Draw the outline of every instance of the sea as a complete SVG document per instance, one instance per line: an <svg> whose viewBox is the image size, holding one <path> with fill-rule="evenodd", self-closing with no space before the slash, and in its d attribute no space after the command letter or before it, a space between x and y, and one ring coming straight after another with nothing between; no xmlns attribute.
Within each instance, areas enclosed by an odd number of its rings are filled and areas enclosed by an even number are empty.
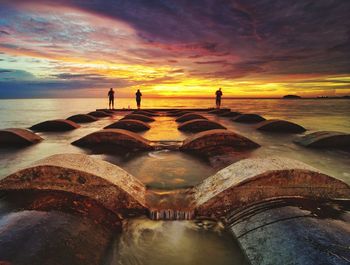
<svg viewBox="0 0 350 265"><path fill-rule="evenodd" d="M237 242L225 230L221 224L209 221L200 227L192 221L152 221L146 218L126 220L125 230L120 234L116 235L110 264L150 264L154 265L167 264L212 264L223 265L234 264L239 265L248 264ZM129 153L122 155L96 153L73 146L70 143L92 132L99 130L124 116L126 112L118 112L115 116L100 119L96 122L84 124L79 129L67 132L55 133L37 133L44 139L41 143L21 149L6 148L0 149L0 179L42 158L59 153L83 153L109 162L121 167L139 179L151 189L164 190L181 189L194 186L220 169L206 161L187 154L169 150L153 151L134 154ZM221 106L245 113L256 113L268 119L282 119L294 122L306 128L305 134L317 131L336 131L350 133L350 99L304 99L296 100L274 99L224 99ZM265 157L274 156L290 158L301 161L312 166L316 169L346 182L350 185L350 153L343 151L310 149L296 145L293 141L302 135L283 135L256 131L253 125L233 123L230 119L213 115L209 118L222 124L229 129L249 138L262 146L242 157L237 157L237 161L249 157ZM56 99L0 99L0 129L11 128L28 128L39 122L55 119L64 119L75 114L92 112L96 109L108 107L108 100L104 98L60 98ZM154 140L181 141L192 135L177 131L177 125L173 117L159 116L151 125L152 129L140 134L147 139ZM143 97L142 108L211 108L215 106L215 99L165 98L151 98ZM115 108L133 111L137 105L134 98L116 98Z"/></svg>
<svg viewBox="0 0 350 265"><path fill-rule="evenodd" d="M255 113L261 115L267 119L282 119L294 122L307 128L306 134L317 131L336 131L350 133L350 99L308 99L296 100L274 99L222 99L222 107L245 113ZM347 152L335 150L312 150L295 145L293 141L298 135L283 135L259 132L254 129L254 125L237 124L226 118L217 117L213 115L212 119L221 123L228 128L245 136L259 143L262 147L250 155L253 156L285 156L302 161L322 171L345 181L350 184L350 158ZM64 119L72 115L80 113L87 113L96 109L108 107L108 100L104 98L56 98L54 99L6 99L0 100L0 128L27 128L42 121L54 119ZM176 182L181 183L186 186L196 184L198 180L197 176L201 176L204 172L213 173L212 169L188 156L175 154L168 152L159 152L154 154L134 157L130 159L99 155L99 157L123 167L140 177L144 182L160 187L167 188ZM95 123L85 124L78 130L62 133L38 133L46 140L38 145L21 150L0 150L0 178L43 157L53 154L65 152L82 152L80 148L72 147L69 143L87 134L100 129L125 115L125 113L119 113L115 117L102 119ZM214 99L168 98L150 98L144 97L142 101L142 108L212 108L215 103ZM140 134L150 140L183 140L189 136L177 130L177 124L170 117L160 117L152 125L152 130ZM132 98L116 98L115 108L135 110L137 102ZM158 163L157 159L162 159L164 168L154 167ZM195 171L188 161L196 164Z"/></svg>

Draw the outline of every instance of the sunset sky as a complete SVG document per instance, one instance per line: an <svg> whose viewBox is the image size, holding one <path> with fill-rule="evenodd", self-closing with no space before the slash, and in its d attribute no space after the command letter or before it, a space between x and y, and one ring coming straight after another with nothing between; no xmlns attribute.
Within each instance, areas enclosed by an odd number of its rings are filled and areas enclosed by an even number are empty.
<svg viewBox="0 0 350 265"><path fill-rule="evenodd" d="M287 94L297 94L303 96L340 96L350 94L350 1L342 0L187 0L104 0L52 0L32 1L0 0L0 98L61 97L103 97L109 87L115 87L118 96L124 97L133 96L138 87L146 96L190 96L203 97L212 96L218 87L222 87L225 96L240 97L278 97Z"/></svg>

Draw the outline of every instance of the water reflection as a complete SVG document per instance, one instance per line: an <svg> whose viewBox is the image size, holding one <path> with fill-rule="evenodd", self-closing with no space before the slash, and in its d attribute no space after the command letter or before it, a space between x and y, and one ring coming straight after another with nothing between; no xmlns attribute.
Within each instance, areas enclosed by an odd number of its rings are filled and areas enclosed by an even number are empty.
<svg viewBox="0 0 350 265"><path fill-rule="evenodd" d="M176 222L151 221L147 219L125 220L123 233L117 237L106 265L159 264L177 265L213 264L217 265L236 264L247 264L237 244L230 235L226 234L219 223L209 221L193 222L186 221ZM94 154L93 156L107 160L122 167L140 179L150 187L161 189L173 189L195 185L203 179L213 174L217 169L204 160L179 152L164 150L151 152L100 155ZM348 100L300 100L296 101L276 100L224 100L223 105L242 112L257 113L267 118L276 118L289 120L298 123L311 131L316 130L334 130L350 132L350 105ZM248 156L263 157L274 155L288 157L302 161L350 183L350 154L332 150L324 151L304 148L293 144L294 135L269 134L254 130L254 126L234 123L228 119L206 114L208 118L219 122L229 129L239 133L259 143L262 147L251 152ZM60 118L65 118L78 113L86 113L97 108L105 108L107 103L105 99L52 99L48 100L0 100L0 122L2 128L14 127L25 128L42 121ZM119 112L116 116L102 119L94 123L84 124L79 129L65 133L39 133L45 140L39 144L21 149L0 149L0 178L39 159L58 153L85 153L89 151L70 145L70 143L92 132L99 130L126 115ZM174 118L159 116L155 122L151 123L152 129L140 135L151 140L182 140L189 136L178 131ZM155 108L212 107L214 101L202 99L197 100L145 99L142 106ZM117 107L127 107L135 103L133 99L119 99Z"/></svg>
<svg viewBox="0 0 350 265"><path fill-rule="evenodd" d="M221 224L210 220L204 220L195 222L189 221L151 221L147 219L142 218L125 221L122 235L116 239L108 265L162 265L166 264L171 265L199 265L204 264L227 265L239 265L248 264L245 260L243 255L237 243L230 234L227 234Z"/></svg>
<svg viewBox="0 0 350 265"><path fill-rule="evenodd" d="M290 100L268 99L263 100L259 99L227 99L223 98L221 106L230 108L233 110L250 113L256 113L270 119L274 118L285 119L295 122L310 130L333 130L346 132L350 133L350 107L349 100ZM107 108L108 102L102 98L92 98L90 99L30 99L0 100L0 123L2 128L17 127L26 128L36 123L50 119L66 118L72 115L80 113L86 113L99 108ZM212 107L216 104L213 99L181 99L159 98L145 98L143 101L143 108L207 108ZM122 108L135 107L135 103L134 98L119 98L117 104L116 108Z"/></svg>
<svg viewBox="0 0 350 265"><path fill-rule="evenodd" d="M237 123L233 122L228 118L219 117L215 115L210 115L206 114L207 117L221 123L230 130L234 131L247 137L260 144L261 147L251 152L250 157L256 157L279 156L298 160L315 167L325 173L345 181L345 182L350 183L350 174L349 176L350 168L350 153L337 150L330 150L307 148L294 144L293 141L298 135L292 134L283 134L266 132L255 130L254 125ZM308 131L304 133L309 133Z"/></svg>
<svg viewBox="0 0 350 265"><path fill-rule="evenodd" d="M308 133L315 130L334 130L346 132L350 132L350 105L348 100L253 100L223 99L223 106L243 112L262 114L265 118L276 118L289 120L298 123L308 129ZM237 132L263 145L247 155L252 156L269 156L273 155L284 156L299 160L318 168L326 173L350 183L350 154L341 151L308 149L293 144L294 135L286 135L266 133L254 130L254 125L248 125L235 123L226 118L206 114L209 118L219 122L229 129ZM211 168L207 163L187 155L169 152L170 153L159 153L141 154L135 157L131 154L126 153L122 156L97 156L108 160L124 168L143 179L146 183L162 188L171 186L180 187L193 184L195 179L199 181L213 172ZM86 113L97 108L104 108L108 102L104 99L44 99L30 100L0 100L0 122L2 128L15 127L25 128L39 122L51 119L64 118L79 113ZM91 153L85 150L70 145L70 143L89 133L99 130L124 116L126 112L121 112L111 118L104 118L92 123L84 124L79 129L65 133L39 133L45 140L37 145L18 150L0 149L0 178L37 160L53 154L62 153ZM172 117L160 116L151 124L152 129L140 135L151 140L182 140L190 135L177 131L177 124ZM210 99L144 99L143 107L164 108L212 107L214 102ZM124 107L133 106L135 99L118 99L118 107ZM211 161L214 168L218 171L217 161ZM130 161L131 156L136 161ZM190 182L182 183L184 179ZM246 156L236 158L241 159Z"/></svg>
<svg viewBox="0 0 350 265"><path fill-rule="evenodd" d="M92 123L81 124L81 128L66 132L48 132L38 133L44 140L38 144L22 148L0 148L0 164L2 165L0 168L0 179L8 174L28 165L38 160L54 154L67 153L85 153L85 150L81 149L70 144L72 142L90 133L100 130L105 126L122 117L122 113L112 117L104 118Z"/></svg>
<svg viewBox="0 0 350 265"><path fill-rule="evenodd" d="M145 132L140 134L141 135L145 138L151 140L156 141L183 140L187 138L187 137L192 134L187 134L182 132L177 129L178 125L174 120L174 117L164 116L158 116L160 117L155 117L155 121L151 123L150 122L151 129Z"/></svg>
<svg viewBox="0 0 350 265"><path fill-rule="evenodd" d="M192 186L197 184L204 179L215 173L214 167L210 166L209 162L185 153L167 150L160 150L151 152L137 153L124 157L108 155L102 155L103 159L112 163L120 166L151 188L162 189L174 189Z"/></svg>

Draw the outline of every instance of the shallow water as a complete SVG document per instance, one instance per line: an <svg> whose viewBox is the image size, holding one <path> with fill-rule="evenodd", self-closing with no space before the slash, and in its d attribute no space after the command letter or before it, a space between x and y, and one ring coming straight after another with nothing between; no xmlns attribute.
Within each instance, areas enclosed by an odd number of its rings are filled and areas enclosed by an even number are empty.
<svg viewBox="0 0 350 265"><path fill-rule="evenodd" d="M126 158L122 158L111 155L102 155L102 159L122 167L128 172L142 181L148 187L156 189L174 189L190 187L195 185L206 178L215 173L214 168L210 166L208 162L204 160L185 153L168 150L153 151L131 155Z"/></svg>
<svg viewBox="0 0 350 265"><path fill-rule="evenodd" d="M70 132L58 133L38 133L46 140L39 144L19 150L0 150L0 178L37 160L53 154L62 153L87 153L119 165L152 187L159 188L174 188L194 185L214 172L211 166L207 162L192 156L176 152L149 152L138 154L125 153L121 156L99 154L70 145L70 143L89 133L99 130L124 116L127 112L122 112L111 118L103 118L94 123L82 124L81 128ZM258 113L267 118L276 118L289 120L298 123L308 129L307 133L319 130L336 130L350 133L350 100L249 100L227 99L223 101L224 107L229 107L234 110L251 113ZM350 154L340 151L307 149L294 144L295 135L285 135L266 133L254 130L254 125L247 125L235 123L226 118L205 114L208 118L222 123L228 128L241 134L259 143L262 147L252 152L248 156L269 156L273 155L284 156L300 160L321 170L326 173L350 183ZM1 128L17 127L25 128L39 122L51 119L64 118L80 113L86 113L98 108L105 108L107 102L103 99L22 99L20 100L0 100L0 120ZM174 117L159 116L151 125L152 129L139 134L150 140L168 140L181 141L192 135L178 131ZM196 107L201 108L212 107L212 99L150 99L144 98L143 107L162 108L183 108ZM117 107L133 107L134 99L118 99Z"/></svg>
<svg viewBox="0 0 350 265"><path fill-rule="evenodd" d="M257 113L268 118L275 118L286 119L298 123L310 130L334 130L350 133L350 100L344 99L315 99L293 100L271 99L222 99L222 106L243 112L252 113ZM1 128L18 127L28 127L36 123L50 119L65 118L73 114L89 112L98 108L107 108L108 104L107 100L102 98L88 98L86 99L26 99L0 100L0 120ZM181 99L151 98L143 97L142 107L147 108L205 108L214 107L214 99ZM135 108L135 102L133 98L116 99L116 108Z"/></svg>
<svg viewBox="0 0 350 265"><path fill-rule="evenodd" d="M239 265L248 264L237 243L230 234L227 233L220 224L212 221L204 220L200 222L186 221L151 221L147 219L140 218L126 221L124 225L124 229L121 235L116 238L115 243L111 251L111 256L105 265L162 265L166 264L171 265L200 265L204 264L227 265Z"/></svg>
<svg viewBox="0 0 350 265"><path fill-rule="evenodd" d="M129 265L188 264L192 265L209 264L223 265L246 264L241 250L231 235L227 234L219 223L208 221L199 222L185 221L151 221L145 218L125 220L123 232L117 235L105 265ZM102 118L96 122L84 124L79 129L61 133L39 133L45 140L38 144L21 149L0 149L0 179L11 173L39 159L58 153L85 153L120 166L145 183L149 188L167 190L193 186L220 169L210 162L191 155L169 150L134 153L128 152L106 154L76 147L70 143L88 134L99 130L124 116L128 112L121 112L113 117ZM307 128L309 132L320 130L336 130L350 133L350 101L346 100L223 100L224 106L243 112L258 113L267 118L279 118L296 122ZM229 119L203 113L210 119L220 122L229 129L241 134L259 143L262 147L244 155L249 157L283 156L300 160L350 184L350 154L333 150L322 151L304 148L294 144L293 139L297 136L265 133L254 130L254 126L235 123ZM33 100L0 100L0 120L1 128L17 127L26 128L41 121L68 117L75 114L89 112L98 108L106 108L106 102L102 99L37 99ZM139 134L148 139L156 141L181 141L192 135L179 132L174 117L159 116L151 125L151 130ZM155 108L181 108L192 107L201 108L212 107L212 100L188 100L144 99L144 106ZM133 99L121 99L116 102L121 107L133 106ZM233 162L243 157L234 157Z"/></svg>
<svg viewBox="0 0 350 265"><path fill-rule="evenodd" d="M178 123L174 122L174 121L176 117L162 116L158 116L160 117L154 117L155 121L151 123L150 122L151 128L152 129L141 133L140 134L140 135L147 139L155 141L164 141L179 140L183 140L187 138L187 137L191 135L180 131L177 129L178 125Z"/></svg>
<svg viewBox="0 0 350 265"><path fill-rule="evenodd" d="M350 153L338 150L328 150L307 148L294 144L293 142L299 135L287 134L285 135L276 133L272 133L255 130L253 125L236 123L227 118L219 117L215 115L206 115L215 121L219 122L229 129L247 137L261 145L261 147L251 152L250 157L260 157L275 156L286 157L301 161L312 166L325 173L340 179L350 184ZM305 134L310 133L311 129L305 132Z"/></svg>
<svg viewBox="0 0 350 265"><path fill-rule="evenodd" d="M235 239L224 227L220 222L206 219L191 221L152 221L145 217L134 218L123 221L123 231L115 230L109 226L97 225L93 219L83 217L78 214L73 214L57 211L23 210L21 203L17 205L18 201L8 201L0 200L0 229L1 233L0 248L0 254L1 258L14 264L42 264L43 260L47 264L98 264L93 259L103 259L102 265L197 265L206 264L229 265L244 265L248 264L244 255ZM90 259L86 262L70 259L72 250L77 254L81 248L88 249L88 255L81 258ZM18 247L24 247L21 252L16 254Z"/></svg>

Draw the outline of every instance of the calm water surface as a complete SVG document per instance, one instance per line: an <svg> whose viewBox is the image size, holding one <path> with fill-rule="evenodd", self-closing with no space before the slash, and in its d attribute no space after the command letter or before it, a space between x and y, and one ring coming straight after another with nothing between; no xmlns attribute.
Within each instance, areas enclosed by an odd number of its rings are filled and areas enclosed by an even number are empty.
<svg viewBox="0 0 350 265"><path fill-rule="evenodd" d="M216 223L197 224L193 222L156 222L141 218L126 221L123 232L116 239L112 249L108 264L142 264L146 265L169 264L212 264L225 265L246 264L237 243ZM39 159L58 153L84 153L120 166L145 183L148 187L158 189L176 189L195 185L218 170L208 161L175 151L165 150L139 153L105 154L76 147L70 143L92 132L99 130L124 116L126 112L119 112L115 116L100 119L96 122L82 125L80 129L61 133L38 133L45 139L41 143L21 149L0 149L0 179L13 172ZM350 100L223 100L224 107L247 113L258 113L268 119L273 118L285 119L298 123L308 129L307 133L320 130L340 131L350 133ZM350 153L332 150L316 150L304 148L294 144L295 135L285 135L265 133L254 130L254 126L235 123L228 119L203 113L210 119L220 122L226 127L255 141L263 146L248 154L252 157L282 156L300 160L317 168L350 184ZM39 122L52 119L66 118L74 114L91 112L97 108L106 108L107 101L103 99L25 99L23 100L0 100L0 128L27 128ZM151 125L151 130L140 134L150 140L166 140L181 141L192 135L178 131L173 117L160 116ZM211 108L214 100L200 99L151 99L143 98L143 106L151 108ZM120 99L116 101L119 108L134 107L134 99Z"/></svg>
<svg viewBox="0 0 350 265"><path fill-rule="evenodd" d="M105 118L91 124L83 124L80 129L63 133L39 133L45 140L40 144L19 150L0 150L0 178L32 162L50 155L60 153L88 153L116 164L124 168L150 186L167 188L193 185L212 174L213 170L205 163L197 158L188 155L175 152L153 152L141 154L126 154L122 157L95 153L72 146L69 143L87 134L98 130L124 116L126 113L120 113L111 118ZM223 106L246 113L258 113L268 119L273 118L286 119L297 123L308 129L307 133L320 130L340 131L350 133L350 100L278 100L274 99L254 100L223 99ZM284 135L264 133L254 130L253 125L248 125L233 123L229 119L206 114L208 118L222 123L229 129L233 130L259 143L263 147L254 151L250 156L269 156L273 155L284 156L303 161L327 173L344 180L350 184L350 158L348 153L333 150L323 151L308 149L293 144L294 135ZM52 119L65 118L78 113L86 113L99 108L105 108L108 102L104 99L36 99L0 100L0 128L8 128L12 127L27 128L39 122ZM150 140L183 140L190 136L177 130L177 124L172 117L158 117L152 124L152 129L140 135ZM193 107L202 108L212 107L214 101L210 99L150 99L144 98L142 103L144 108L189 108ZM134 99L117 99L117 108L135 107Z"/></svg>
<svg viewBox="0 0 350 265"><path fill-rule="evenodd" d="M251 99L223 99L222 103L224 107L228 107L234 110L250 113L257 113L269 118L276 118L287 119L298 123L306 127L311 130L336 130L350 133L350 100L343 99L335 100L326 99L318 100L307 100ZM2 128L9 127L28 127L43 120L58 118L65 118L68 116L79 113L85 113L100 108L108 108L108 103L106 99L99 98L97 99L32 99L0 100L0 122ZM142 103L142 107L147 108L207 108L215 106L213 99L162 99L148 98L144 97ZM128 98L116 99L116 108L135 108L135 104L134 99Z"/></svg>

